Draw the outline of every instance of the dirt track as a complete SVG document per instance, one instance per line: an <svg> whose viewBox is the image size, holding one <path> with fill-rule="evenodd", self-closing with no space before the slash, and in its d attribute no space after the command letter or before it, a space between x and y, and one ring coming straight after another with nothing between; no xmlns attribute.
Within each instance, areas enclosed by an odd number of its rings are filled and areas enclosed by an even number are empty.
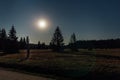
<svg viewBox="0 0 120 80"><path fill-rule="evenodd" d="M0 80L54 80L52 79L42 77L34 76L26 74L24 74L16 72L9 71L0 69Z"/></svg>

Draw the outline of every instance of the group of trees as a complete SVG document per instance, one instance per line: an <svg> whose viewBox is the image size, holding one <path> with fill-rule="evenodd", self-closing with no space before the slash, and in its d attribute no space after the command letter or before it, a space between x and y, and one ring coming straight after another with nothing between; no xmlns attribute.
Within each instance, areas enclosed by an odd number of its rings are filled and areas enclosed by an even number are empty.
<svg viewBox="0 0 120 80"><path fill-rule="evenodd" d="M26 49L27 45L26 47L27 43L27 39L25 37L21 37L19 43L19 48L22 49Z"/></svg>
<svg viewBox="0 0 120 80"><path fill-rule="evenodd" d="M36 48L39 49L48 49L48 46L43 42L42 44L39 40Z"/></svg>
<svg viewBox="0 0 120 80"><path fill-rule="evenodd" d="M120 39L116 39L100 40L79 40L79 42L76 38L76 37L75 33L72 34L70 38L70 41L68 45L64 45L64 39L61 31L59 27L59 25L56 29L53 35L52 39L50 43L50 45L45 45L45 43L40 43L40 42L39 40L37 45L33 44L30 44L28 43L29 41L28 37L25 38L23 37L22 36L18 42L18 37L16 35L16 31L14 27L14 25L12 25L11 29L10 29L8 34L7 34L5 29L4 28L0 29L0 50L1 52L10 53L15 53L19 52L19 49L28 49L28 44L29 46L29 48L36 49L52 49L53 51L62 52L64 51L64 48L68 48L72 51L78 51L79 48L87 49L91 49L102 48L100 49L106 48L104 49L109 48L120 48Z"/></svg>
<svg viewBox="0 0 120 80"><path fill-rule="evenodd" d="M24 38L26 37L21 37L19 41L18 40L18 36L17 38L16 33L17 33L14 27L14 25L12 25L11 29L10 29L8 34L7 34L5 29L4 28L0 29L0 45L1 43L0 47L0 51L2 52L9 53L18 53L19 51L19 49L27 49L28 47L28 45L29 45L29 48L40 49L47 49L49 48L53 50L54 51L60 52L64 51L64 47L65 47L64 43L64 39L62 35L62 33L58 25L58 27L57 27L54 33L51 41L49 46L47 45L44 44L46 43L40 43L40 42L39 40L37 45L31 44L29 44L28 43L29 41L28 37ZM73 51L77 51L76 40L75 34L74 33L71 37L70 44L69 48Z"/></svg>
<svg viewBox="0 0 120 80"><path fill-rule="evenodd" d="M76 37L75 33L72 34L70 40L69 44L67 46L65 46L63 42L64 40L63 36L62 35L61 31L58 26L57 29L56 28L54 35L53 33L53 37L51 41L50 45L54 52L55 51L59 51L57 52L62 51L64 51L62 50L66 47L68 50L68 48L72 51L80 51L77 49L86 49L90 50L95 49L107 49L120 48L120 39L119 38L117 39L113 39L99 40L79 40L79 42L76 38Z"/></svg>
<svg viewBox="0 0 120 80"><path fill-rule="evenodd" d="M56 29L54 35L53 33L53 37L50 43L50 45L54 52L55 51L59 52L63 51L65 46L63 42L64 40L63 35L62 37L62 33L59 27L59 25ZM75 33L74 32L71 36L70 40L69 47L72 51L78 51L78 49L76 44L77 42Z"/></svg>
<svg viewBox="0 0 120 80"><path fill-rule="evenodd" d="M114 39L100 40L83 40L77 41L76 46L79 48L88 49L92 48L90 49L99 49L97 48L102 49L107 49L120 48L120 39L118 38L119 39Z"/></svg>
<svg viewBox="0 0 120 80"><path fill-rule="evenodd" d="M14 25L12 25L11 29L10 29L8 34L7 34L5 29L4 28L0 29L0 42L1 46L0 44L0 49L2 52L9 53L15 53L19 51L18 44L18 40L17 42L18 37L16 35L16 31L14 27Z"/></svg>

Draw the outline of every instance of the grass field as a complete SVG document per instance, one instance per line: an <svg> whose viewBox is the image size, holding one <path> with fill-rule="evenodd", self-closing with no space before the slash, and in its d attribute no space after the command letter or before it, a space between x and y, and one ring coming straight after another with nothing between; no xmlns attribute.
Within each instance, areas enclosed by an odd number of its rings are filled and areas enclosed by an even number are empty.
<svg viewBox="0 0 120 80"><path fill-rule="evenodd" d="M94 80L96 77L96 80L100 79L101 80L105 79L107 80L108 78L112 80L120 80L120 49L98 49L90 51L86 50L83 49L78 52L72 52L66 51L63 53L56 53L49 50L31 50L30 58L29 59L24 61L20 61L20 60L25 58L26 52L25 50L21 50L19 54L14 54L2 56L0 58L0 66L3 67L9 68L13 68L17 70L21 70L32 73L38 74L42 74L49 75L53 77L61 78L74 79L83 79L87 80L92 79Z"/></svg>

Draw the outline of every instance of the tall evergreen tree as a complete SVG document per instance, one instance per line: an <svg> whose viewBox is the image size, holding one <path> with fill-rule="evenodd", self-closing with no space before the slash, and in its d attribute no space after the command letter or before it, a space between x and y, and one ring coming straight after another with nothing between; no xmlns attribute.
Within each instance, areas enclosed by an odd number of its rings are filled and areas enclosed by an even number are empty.
<svg viewBox="0 0 120 80"><path fill-rule="evenodd" d="M4 40L7 39L6 29L5 31L4 27L1 31L1 35L0 33L2 39Z"/></svg>
<svg viewBox="0 0 120 80"><path fill-rule="evenodd" d="M7 44L7 37L6 30L3 28L0 33L1 42L0 40L1 44L1 50L3 50L5 52Z"/></svg>
<svg viewBox="0 0 120 80"><path fill-rule="evenodd" d="M9 32L7 41L6 52L9 53L18 53L19 51L19 45L17 39L18 37L16 35L16 31L14 27L14 25L13 25Z"/></svg>
<svg viewBox="0 0 120 80"><path fill-rule="evenodd" d="M76 43L77 39L76 41L76 36L74 32L71 36L69 45L71 50L74 51L78 51L77 44Z"/></svg>
<svg viewBox="0 0 120 80"><path fill-rule="evenodd" d="M59 51L57 52L63 51L63 47L64 43L63 42L64 40L60 29L58 25L57 27L54 34L53 33L53 37L51 41L52 47L54 51Z"/></svg>
<svg viewBox="0 0 120 80"><path fill-rule="evenodd" d="M72 44L76 43L77 39L76 41L76 36L74 32L71 36L70 43L74 43Z"/></svg>
<svg viewBox="0 0 120 80"><path fill-rule="evenodd" d="M12 40L17 41L18 36L17 38L16 33L16 31L14 27L14 25L12 25L11 31L10 29L8 36L9 34L9 39Z"/></svg>

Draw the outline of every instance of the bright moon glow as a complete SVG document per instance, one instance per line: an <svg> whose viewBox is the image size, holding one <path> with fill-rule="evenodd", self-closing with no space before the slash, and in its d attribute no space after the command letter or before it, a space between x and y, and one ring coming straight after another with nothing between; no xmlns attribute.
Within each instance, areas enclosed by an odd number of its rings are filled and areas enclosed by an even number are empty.
<svg viewBox="0 0 120 80"><path fill-rule="evenodd" d="M38 21L38 27L41 29L45 29L47 26L47 24L45 20L42 20Z"/></svg>

